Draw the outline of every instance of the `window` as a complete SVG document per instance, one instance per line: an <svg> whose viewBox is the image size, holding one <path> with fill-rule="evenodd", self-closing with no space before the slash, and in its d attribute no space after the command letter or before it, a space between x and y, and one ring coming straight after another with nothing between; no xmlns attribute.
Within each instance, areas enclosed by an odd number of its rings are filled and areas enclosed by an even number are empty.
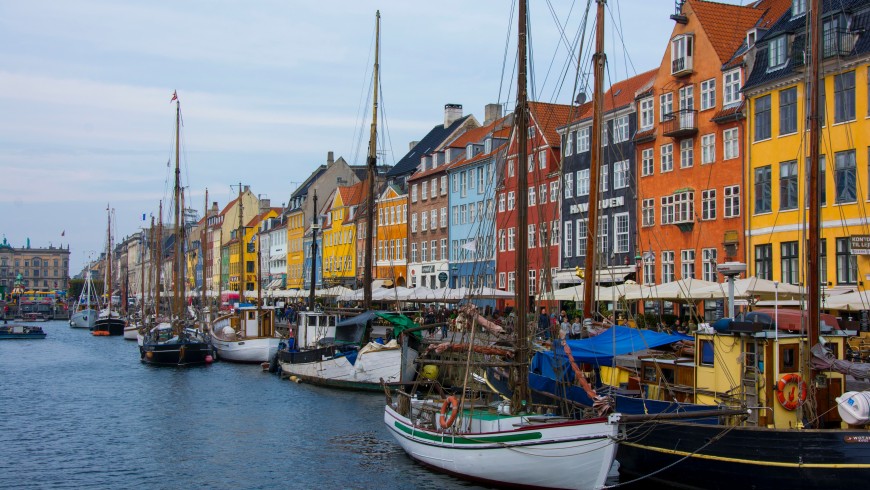
<svg viewBox="0 0 870 490"><path fill-rule="evenodd" d="M613 143L620 143L629 140L629 119L627 115L615 118L613 125Z"/></svg>
<svg viewBox="0 0 870 490"><path fill-rule="evenodd" d="M443 196L447 194L447 176L441 176L440 179L440 195Z"/></svg>
<svg viewBox="0 0 870 490"><path fill-rule="evenodd" d="M724 217L729 218L740 217L740 185L733 185L724 187Z"/></svg>
<svg viewBox="0 0 870 490"><path fill-rule="evenodd" d="M528 224L528 248L536 248L536 228L535 224Z"/></svg>
<svg viewBox="0 0 870 490"><path fill-rule="evenodd" d="M779 92L780 109L779 134L782 135L797 133L797 88L793 87Z"/></svg>
<svg viewBox="0 0 870 490"><path fill-rule="evenodd" d="M819 261L820 269L820 280L822 284L826 284L828 280L827 267L827 246L826 239L820 239L820 246L819 251L820 257Z"/></svg>
<svg viewBox="0 0 870 490"><path fill-rule="evenodd" d="M825 155L820 155L819 164L819 180L818 178L820 197L820 205L825 207L826 203L826 160ZM810 174L809 170L810 164L810 159L806 158L805 162L806 176L805 189L809 189L809 180ZM808 191L805 195L805 206L809 206L809 195Z"/></svg>
<svg viewBox="0 0 870 490"><path fill-rule="evenodd" d="M464 171L460 173L460 197L466 197L468 188L468 177L467 172Z"/></svg>
<svg viewBox="0 0 870 490"><path fill-rule="evenodd" d="M528 270L528 289L529 287L528 295L536 295L536 282L537 270Z"/></svg>
<svg viewBox="0 0 870 490"><path fill-rule="evenodd" d="M411 218L411 232L416 234L417 230L417 215L416 213L412 213Z"/></svg>
<svg viewBox="0 0 870 490"><path fill-rule="evenodd" d="M559 183L558 179L550 182L550 201L554 203L558 201L558 195L559 191L558 187Z"/></svg>
<svg viewBox="0 0 870 490"><path fill-rule="evenodd" d="M640 100L640 118L641 130L645 130L652 129L654 122L654 103L652 97L648 97Z"/></svg>
<svg viewBox="0 0 870 490"><path fill-rule="evenodd" d="M702 220L716 220L716 189L702 190Z"/></svg>
<svg viewBox="0 0 870 490"><path fill-rule="evenodd" d="M675 251L662 251L662 279L663 283L672 282L675 280L675 266L674 262L675 256Z"/></svg>
<svg viewBox="0 0 870 490"><path fill-rule="evenodd" d="M629 213L621 213L614 216L615 242L614 253L627 253L629 250Z"/></svg>
<svg viewBox="0 0 870 490"><path fill-rule="evenodd" d="M470 203L467 207L469 216L467 222L468 223L474 223L476 218L476 207L475 203Z"/></svg>
<svg viewBox="0 0 870 490"><path fill-rule="evenodd" d="M506 249L506 243L505 239L506 237L505 230L498 230L498 243L499 251L504 252Z"/></svg>
<svg viewBox="0 0 870 490"><path fill-rule="evenodd" d="M514 177L515 173L514 169L515 165L515 160L511 159L509 160L508 161L508 172L507 172L509 177Z"/></svg>
<svg viewBox="0 0 870 490"><path fill-rule="evenodd" d="M426 182L424 182L420 185L421 189L421 200L427 200L428 196L428 186Z"/></svg>
<svg viewBox="0 0 870 490"><path fill-rule="evenodd" d="M566 221L564 224L564 241L565 239L564 255L567 259L572 257L573 247L572 226L574 224L570 221Z"/></svg>
<svg viewBox="0 0 870 490"><path fill-rule="evenodd" d="M506 287L506 273L502 272L501 271L498 275L498 288L504 290Z"/></svg>
<svg viewBox="0 0 870 490"><path fill-rule="evenodd" d="M717 249L713 248L708 248L706 249L702 249L702 280L713 282L717 282Z"/></svg>
<svg viewBox="0 0 870 490"><path fill-rule="evenodd" d="M599 216L598 227L597 234L598 232L598 252L603 253L609 252L608 246L609 232L609 222L607 216Z"/></svg>
<svg viewBox="0 0 870 490"><path fill-rule="evenodd" d="M855 202L857 198L856 187L856 163L854 150L850 150L835 153L835 190L836 192L835 203L846 203Z"/></svg>
<svg viewBox="0 0 870 490"><path fill-rule="evenodd" d="M701 92L700 110L705 110L715 108L716 104L716 79L709 79L701 82L700 88Z"/></svg>
<svg viewBox="0 0 870 490"><path fill-rule="evenodd" d="M673 93L669 92L664 94L660 95L660 115L659 120L664 121L666 117L669 117L673 111Z"/></svg>
<svg viewBox="0 0 870 490"><path fill-rule="evenodd" d="M836 254L837 284L857 284L857 257L851 253L851 247L850 238L836 238Z"/></svg>
<svg viewBox="0 0 870 490"><path fill-rule="evenodd" d="M573 154L574 141L576 137L574 132L570 132L563 135L564 143L563 141L564 152L564 156L569 156Z"/></svg>
<svg viewBox="0 0 870 490"><path fill-rule="evenodd" d="M674 208L673 204L674 200L674 195L667 196L661 196L661 224L670 224L674 223Z"/></svg>
<svg viewBox="0 0 870 490"><path fill-rule="evenodd" d="M482 194L485 188L484 181L484 167L477 167L476 173L477 171L477 188L478 194Z"/></svg>
<svg viewBox="0 0 870 490"><path fill-rule="evenodd" d="M457 192L459 188L458 179L458 175L459 174L456 173L452 174L452 187L451 192L455 193L456 192Z"/></svg>
<svg viewBox="0 0 870 490"><path fill-rule="evenodd" d="M755 193L754 212L757 214L771 212L772 208L771 175L771 166L769 165L755 169Z"/></svg>
<svg viewBox="0 0 870 490"><path fill-rule="evenodd" d="M538 155L539 163L539 168L543 170L547 168L547 154L546 150L541 150Z"/></svg>
<svg viewBox="0 0 870 490"><path fill-rule="evenodd" d="M798 284L799 280L798 259L798 241L781 242L781 279L783 283Z"/></svg>
<svg viewBox="0 0 870 490"><path fill-rule="evenodd" d="M661 146L660 151L660 170L662 173L672 171L673 169L673 144L666 144Z"/></svg>
<svg viewBox="0 0 870 490"><path fill-rule="evenodd" d="M693 166L694 160L693 143L693 139L685 139L680 142L680 168L688 168Z"/></svg>
<svg viewBox="0 0 870 490"><path fill-rule="evenodd" d="M605 122L602 124L601 135L601 147L604 147L608 145L608 124L609 123Z"/></svg>
<svg viewBox="0 0 870 490"><path fill-rule="evenodd" d="M642 226L646 227L655 225L655 208L654 199L642 199Z"/></svg>
<svg viewBox="0 0 870 490"><path fill-rule="evenodd" d="M780 165L780 209L785 210L796 209L798 200L797 161L783 162Z"/></svg>
<svg viewBox="0 0 870 490"><path fill-rule="evenodd" d="M573 197L573 172L567 172L564 176L564 197L569 198Z"/></svg>
<svg viewBox="0 0 870 490"><path fill-rule="evenodd" d="M690 223L694 221L694 191L684 191L673 195L674 201L674 223Z"/></svg>
<svg viewBox="0 0 870 490"><path fill-rule="evenodd" d="M436 240L432 240L430 245L431 249L431 260L436 262L437 258L437 242ZM442 257L443 260L447 257Z"/></svg>
<svg viewBox="0 0 870 490"><path fill-rule="evenodd" d="M418 185L414 183L411 187L411 202L413 203L417 202Z"/></svg>
<svg viewBox="0 0 870 490"><path fill-rule="evenodd" d="M796 17L806 13L807 4L807 0L793 0L792 5L792 17Z"/></svg>
<svg viewBox="0 0 870 490"><path fill-rule="evenodd" d="M771 96L766 94L765 96L757 98L755 103L754 120L755 129L754 138L756 142L768 139L771 137Z"/></svg>
<svg viewBox="0 0 870 490"><path fill-rule="evenodd" d="M534 153L530 153L528 156L528 163L527 168L528 172L532 172L534 168Z"/></svg>
<svg viewBox="0 0 870 490"><path fill-rule="evenodd" d="M723 74L723 106L726 106L740 102L741 98L740 90L741 82L741 73L739 68L727 72Z"/></svg>
<svg viewBox="0 0 870 490"><path fill-rule="evenodd" d="M702 160L701 164L709 164L715 162L715 134L708 134L701 137Z"/></svg>
<svg viewBox="0 0 870 490"><path fill-rule="evenodd" d="M643 264L643 284L650 285L655 284L655 255L651 253L644 253Z"/></svg>
<svg viewBox="0 0 870 490"><path fill-rule="evenodd" d="M724 159L727 160L738 158L740 153L739 151L738 132L738 128L732 128L723 131L724 155Z"/></svg>
<svg viewBox="0 0 870 490"><path fill-rule="evenodd" d="M548 226L548 222L541 222L539 228L539 243L542 248L547 244Z"/></svg>
<svg viewBox="0 0 870 490"><path fill-rule="evenodd" d="M426 241L422 241L421 244L421 262L425 262L428 261L428 242Z"/></svg>
<svg viewBox="0 0 870 490"><path fill-rule="evenodd" d="M783 35L771 40L768 44L768 69L777 69L786 63L787 59L787 35Z"/></svg>
<svg viewBox="0 0 870 490"><path fill-rule="evenodd" d="M772 260L772 244L755 245L755 272L756 276L762 279L771 280L773 279Z"/></svg>
<svg viewBox="0 0 870 490"><path fill-rule="evenodd" d="M681 279L691 279L695 278L695 250L681 250Z"/></svg>
<svg viewBox="0 0 870 490"><path fill-rule="evenodd" d="M679 89L679 100L680 104L679 109L684 110L694 110L694 85L688 85Z"/></svg>
<svg viewBox="0 0 870 490"><path fill-rule="evenodd" d="M600 189L599 189L602 193L608 191L608 182L609 170L608 165L601 165L599 178L600 182Z"/></svg>
<svg viewBox="0 0 870 490"><path fill-rule="evenodd" d="M559 220L553 220L551 224L552 235L551 238L550 245L560 245L560 225Z"/></svg>
<svg viewBox="0 0 870 490"><path fill-rule="evenodd" d="M440 228L446 228L448 219L447 218L447 210L446 206L440 209Z"/></svg>
<svg viewBox="0 0 870 490"><path fill-rule="evenodd" d="M856 105L855 94L855 72L851 71L839 75L835 75L834 79L835 97L834 117L836 123L855 120L856 114L855 103Z"/></svg>
<svg viewBox="0 0 870 490"><path fill-rule="evenodd" d="M614 163L614 183L613 185L614 189L619 189L623 188L628 187L629 183L629 160L624 160Z"/></svg>
<svg viewBox="0 0 870 490"><path fill-rule="evenodd" d="M686 70L691 70L692 66L691 60L693 52L692 45L693 37L690 35L682 35L674 38L671 42L671 50L672 68L671 73L674 74L682 72Z"/></svg>
<svg viewBox="0 0 870 490"><path fill-rule="evenodd" d="M575 255L578 257L582 257L586 256L587 238L588 232L586 219L579 219L575 221L576 227L576 240Z"/></svg>
<svg viewBox="0 0 870 490"><path fill-rule="evenodd" d="M437 178L433 178L430 183L431 185L430 192L431 196L433 199L437 197L438 191L438 180Z"/></svg>
<svg viewBox="0 0 870 490"><path fill-rule="evenodd" d="M512 228L508 229L508 250L512 251L515 250L516 228Z"/></svg>
<svg viewBox="0 0 870 490"><path fill-rule="evenodd" d="M532 186L528 188L528 205L531 206L535 206L536 204L536 195L535 186Z"/></svg>
<svg viewBox="0 0 870 490"><path fill-rule="evenodd" d="M577 152L588 152L590 147L590 127L582 128L577 131Z"/></svg>
<svg viewBox="0 0 870 490"><path fill-rule="evenodd" d="M410 262L417 262L417 243L412 243L411 245L411 249Z"/></svg>
<svg viewBox="0 0 870 490"><path fill-rule="evenodd" d="M516 272L512 271L508 273L508 285L507 289L512 292L515 291L515 282L516 282L515 278Z"/></svg>
<svg viewBox="0 0 870 490"><path fill-rule="evenodd" d="M652 148L642 149L642 176L646 176L653 175L654 171L653 162L654 151Z"/></svg>
<svg viewBox="0 0 870 490"><path fill-rule="evenodd" d="M548 184L544 183L539 185L538 193L539 199L541 204L545 204L547 201L547 185Z"/></svg>
<svg viewBox="0 0 870 490"><path fill-rule="evenodd" d="M424 210L421 214L421 231L427 231L428 227L428 213Z"/></svg>
<svg viewBox="0 0 870 490"><path fill-rule="evenodd" d="M509 211L514 209L515 205L515 195L514 191L509 191L508 193L508 197L507 202Z"/></svg>
<svg viewBox="0 0 870 490"><path fill-rule="evenodd" d="M579 170L577 173L577 196L584 196L589 194L590 188L590 172L589 168L584 170Z"/></svg>

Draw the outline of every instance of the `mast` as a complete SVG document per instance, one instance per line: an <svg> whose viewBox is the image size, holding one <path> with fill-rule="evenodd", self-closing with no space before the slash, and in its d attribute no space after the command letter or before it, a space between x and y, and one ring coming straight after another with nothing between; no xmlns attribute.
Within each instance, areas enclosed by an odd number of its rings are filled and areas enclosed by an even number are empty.
<svg viewBox="0 0 870 490"><path fill-rule="evenodd" d="M527 56L527 0L520 0L518 12L518 57L517 102L515 112L518 152L516 168L518 177L517 208L517 219L518 223L516 263L516 304L517 316L516 333L517 337L516 356L517 371L514 382L513 409L518 412L530 399L528 382L529 346L528 317L528 238L527 233L528 213L528 169L527 165L528 113L526 72Z"/></svg>
<svg viewBox="0 0 870 490"><path fill-rule="evenodd" d="M104 289L107 293L107 309L109 313L109 318L111 318L112 294L112 250L111 227L111 213L108 203L107 205L107 239L106 270Z"/></svg>
<svg viewBox="0 0 870 490"><path fill-rule="evenodd" d="M583 311L584 319L593 319L595 280L595 260L597 248L597 235L599 196L599 181L600 163L602 154L601 147L603 88L603 82L606 57L604 50L604 12L606 0L597 0L596 35L596 51L593 57L594 83L594 89L592 97L593 115L591 133L590 185L587 218L586 247L586 256L584 266L584 296Z"/></svg>
<svg viewBox="0 0 870 490"><path fill-rule="evenodd" d="M239 245L239 263L238 290L239 296L238 301L240 306L243 300L244 288L244 276L245 272L244 267L245 252L243 219L242 188L241 182L239 182L238 193L238 224L237 237Z"/></svg>
<svg viewBox="0 0 870 490"><path fill-rule="evenodd" d="M262 331L261 312L261 302L262 298L261 293L262 285L261 272L262 274L261 251L261 230L258 223L258 228L256 234L256 263L257 295L257 303L256 307L257 321L257 335L261 337L265 335Z"/></svg>
<svg viewBox="0 0 870 490"><path fill-rule="evenodd" d="M183 286L180 271L182 263L181 259L183 251L182 237L180 232L181 212L179 151L180 145L180 100L176 99L177 106L176 111L176 136L175 155L176 159L175 172L174 195L174 231L175 237L173 265L173 295L172 304L170 309L171 313L177 315L180 323L182 319L183 291ZM179 322L178 326L173 321L173 328L176 333L180 333L182 329Z"/></svg>
<svg viewBox="0 0 870 490"><path fill-rule="evenodd" d="M160 200L159 205L158 224L156 240L157 240L156 253L157 257L156 264L155 299L155 322L159 318L160 310L162 282L163 254L163 246L162 233L163 229L162 214L162 200Z"/></svg>
<svg viewBox="0 0 870 490"><path fill-rule="evenodd" d="M309 308L313 313L315 302L315 292L316 270L315 266L317 253L317 242L316 244L317 231L319 227L318 220L317 194L315 188L313 198L313 220L311 228L312 232L311 257L311 275L309 297Z"/></svg>
<svg viewBox="0 0 870 490"><path fill-rule="evenodd" d="M372 283L373 279L372 262L374 226L374 214L373 210L375 203L374 191L375 193L376 160L378 95L379 85L379 50L380 14L378 9L376 13L376 36L374 62L374 68L372 120L370 132L369 150L367 162L368 170L366 218L366 232L364 262L364 295L363 308L367 310L371 309L372 295Z"/></svg>
<svg viewBox="0 0 870 490"><path fill-rule="evenodd" d="M140 299L139 297L140 305L140 312L141 326L145 326L145 293L146 289L145 282L145 259L146 237L145 231L143 226L141 241L140 239ZM152 230L153 228L153 214L152 216Z"/></svg>
<svg viewBox="0 0 870 490"><path fill-rule="evenodd" d="M810 69L810 93L808 122L809 126L809 181L807 191L809 195L807 267L808 320L807 329L807 361L810 355L809 350L818 340L820 317L820 273L819 266L820 230L820 196L819 179L820 141L819 120L820 70L820 15L821 1L811 0L809 16L809 27L811 32L810 49L811 54ZM815 400L812 389L807 403L811 414L816 414ZM811 363L807 362L809 384L814 379L816 372L812 368Z"/></svg>
<svg viewBox="0 0 870 490"><path fill-rule="evenodd" d="M205 321L206 291L205 286L206 262L205 249L206 229L208 225L208 190L206 187L204 202L204 212L203 225L200 232L200 260L202 264L201 267L200 281L201 297L200 309L201 315L201 323L204 329Z"/></svg>

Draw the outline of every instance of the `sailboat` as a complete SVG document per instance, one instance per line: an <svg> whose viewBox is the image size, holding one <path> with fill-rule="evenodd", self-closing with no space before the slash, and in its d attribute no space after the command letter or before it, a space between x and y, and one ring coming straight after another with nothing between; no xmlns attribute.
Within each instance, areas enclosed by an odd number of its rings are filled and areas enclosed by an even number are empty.
<svg viewBox="0 0 870 490"><path fill-rule="evenodd" d="M528 277L522 272L528 270L526 233L519 233L517 248L517 317L513 350L476 343L475 336L480 326L501 336L500 328L476 313L472 306L464 309L465 323L471 326L467 343L448 346L455 351L466 352L464 380L455 394L448 394L437 385L432 395L398 391L396 401L388 394L384 415L386 427L410 457L428 467L463 478L488 484L516 487L594 489L603 487L615 456L619 427L619 414L579 420L566 413L553 414L562 407L534 404L528 384L530 342L528 315ZM518 163L527 161L528 109L526 94L526 1L520 0L518 12L519 61L517 100L514 135L518 149ZM469 369L481 369L496 365L511 369L512 397L508 399L492 392L469 395ZM518 228L523 231L527 223L527 172L518 171ZM474 352L503 357L503 361L472 362ZM603 4L599 3L599 26L603 19ZM602 42L596 58L604 51Z"/></svg>
<svg viewBox="0 0 870 490"><path fill-rule="evenodd" d="M184 259L184 232L181 199L180 170L180 101L175 93L172 100L177 102L176 112L174 202L174 231L175 235L172 266L172 276L173 288L168 321L159 323L147 331L140 345L140 359L147 364L169 366L186 366L211 363L213 359L213 351L203 332L196 328L195 319L191 318L185 304L183 271L186 267ZM160 270L162 262L162 242L158 242L157 281L157 292L155 299L155 317L159 319L160 289Z"/></svg>
<svg viewBox="0 0 870 490"><path fill-rule="evenodd" d="M69 322L71 327L76 328L93 328L95 322L100 309L100 303L99 296L94 287L91 273L90 263L86 274L84 287L75 304L75 310L71 317Z"/></svg>
<svg viewBox="0 0 870 490"><path fill-rule="evenodd" d="M274 326L274 309L261 307L261 282L260 247L257 243L257 304L252 307L239 307L237 313L233 312L217 317L210 327L211 342L221 360L244 363L260 363L267 362L275 356L278 350L280 339L276 334ZM244 237L242 187L240 182L238 199L239 221L237 235L240 257L239 264L245 264L245 251L247 244ZM240 285L246 282L240 279Z"/></svg>
<svg viewBox="0 0 870 490"><path fill-rule="evenodd" d="M112 250L113 246L111 220L112 210L107 206L108 225L107 228L107 247L105 265L105 288L106 300L105 307L99 313L91 330L92 335L97 336L116 336L123 335L126 324L126 319L117 310L113 309L113 274L112 267L113 263Z"/></svg>
<svg viewBox="0 0 870 490"><path fill-rule="evenodd" d="M697 333L695 358L689 358L687 367L694 367L694 380L680 397L715 398L719 405L750 409L745 416L699 420L643 422L643 427L628 422L627 437L619 449L620 473L632 478L650 477L660 483L688 488L722 489L745 488L798 488L805 489L854 488L866 485L870 469L870 392L844 392L845 373L860 378L870 377L870 366L844 361L846 335L831 316L821 314L820 246L820 91L821 9L821 0L813 0L807 13L810 55L808 113L808 217L804 225L807 236L806 272L807 310L797 314L806 332L786 333L778 324L767 330L759 323L732 322L728 330L720 333ZM681 363L668 363L645 359L643 370L649 369L649 378L670 378ZM712 379L733 380L738 385L728 390L709 384ZM649 383L650 389L668 389L665 383ZM823 49L829 49L827 37Z"/></svg>
<svg viewBox="0 0 870 490"><path fill-rule="evenodd" d="M140 234L139 247L140 281L139 289L140 293L138 301L139 310L138 314L135 313L128 317L128 324L124 331L124 339L138 341L141 336L141 331L146 320L145 307L145 246L146 242L144 228Z"/></svg>
<svg viewBox="0 0 870 490"><path fill-rule="evenodd" d="M403 368L416 358L419 334L401 335L404 331L416 328L413 321L403 315L372 311L372 262L374 231L375 183L377 172L377 122L379 82L380 11L376 15L376 37L375 46L372 120L367 160L368 175L363 184L367 191L365 248L363 314L340 322L336 316L314 311L314 273L311 282L311 311L301 313L294 340L296 344L278 352L278 362L284 375L314 384L359 390L380 391L383 383L392 384L410 380L414 372ZM373 323L379 319L389 322L395 338L403 338L402 345L393 339L385 344L370 340L373 336ZM318 226L315 221L311 231L316 232ZM313 248L316 252L316 240L313 236Z"/></svg>

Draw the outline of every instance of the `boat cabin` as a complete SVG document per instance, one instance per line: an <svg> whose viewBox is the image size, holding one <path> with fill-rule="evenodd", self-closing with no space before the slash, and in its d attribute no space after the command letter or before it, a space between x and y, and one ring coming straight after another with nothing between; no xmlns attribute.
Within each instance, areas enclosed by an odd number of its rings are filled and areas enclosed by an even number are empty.
<svg viewBox="0 0 870 490"><path fill-rule="evenodd" d="M298 315L298 320L294 330L294 335L299 349L313 348L318 346L318 342L322 340L335 337L336 331L336 325L339 320L338 316L334 314L330 314L319 311L301 311Z"/></svg>

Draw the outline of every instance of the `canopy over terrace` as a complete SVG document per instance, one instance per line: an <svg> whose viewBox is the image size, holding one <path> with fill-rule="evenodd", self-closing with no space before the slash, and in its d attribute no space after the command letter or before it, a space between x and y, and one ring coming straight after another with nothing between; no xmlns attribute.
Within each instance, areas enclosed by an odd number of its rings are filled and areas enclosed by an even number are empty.
<svg viewBox="0 0 870 490"><path fill-rule="evenodd" d="M796 299L802 295L803 291L801 287L787 283L781 283L759 278L755 276L734 280L735 298L745 298L756 297L762 300L771 300L776 298L783 299ZM727 298L729 285L727 281L723 283L714 283L714 285L696 289L695 294L707 297L699 299L720 298Z"/></svg>
<svg viewBox="0 0 870 490"><path fill-rule="evenodd" d="M595 297L598 301L609 301L620 300L629 292L634 292L639 294L646 286L642 286L632 281L612 286L596 286ZM537 300L566 301L582 301L584 295L585 283L576 285L550 292L543 292L537 296Z"/></svg>
<svg viewBox="0 0 870 490"><path fill-rule="evenodd" d="M693 301L707 299L722 298L708 292L704 293L700 291L705 288L718 287L718 283L710 282L697 279L682 279L680 280L653 286L647 286L634 291L626 292L625 299L629 301L634 300L657 300L680 301Z"/></svg>

